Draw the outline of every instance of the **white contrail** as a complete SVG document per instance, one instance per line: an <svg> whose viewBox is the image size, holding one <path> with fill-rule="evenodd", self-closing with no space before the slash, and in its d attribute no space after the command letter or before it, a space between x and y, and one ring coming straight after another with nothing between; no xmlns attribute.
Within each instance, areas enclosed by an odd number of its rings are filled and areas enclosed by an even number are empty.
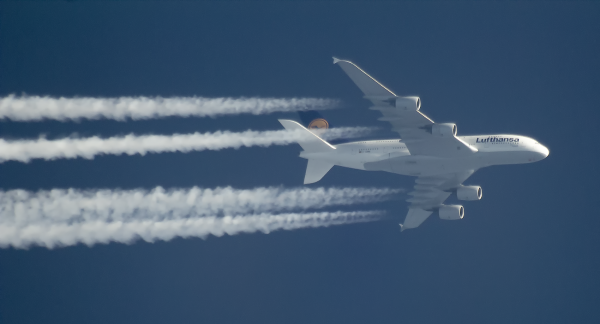
<svg viewBox="0 0 600 324"><path fill-rule="evenodd" d="M212 133L176 134L172 135L147 135L137 136L133 134L107 138L101 138L96 136L87 138L66 138L54 140L49 140L42 138L35 140L14 140L8 141L0 138L0 162L10 160L25 162L38 158L49 160L64 158L75 158L79 157L90 159L97 155L108 154L125 154L130 155L151 153L200 151L257 146L265 147L275 145L286 145L294 143L306 138L307 132L299 130L255 131L250 130L242 132L219 131ZM327 130L325 138L346 138L363 136L372 130L368 127L348 127Z"/></svg>
<svg viewBox="0 0 600 324"><path fill-rule="evenodd" d="M37 121L45 119L61 120L97 119L104 118L122 121L127 119L138 120L173 116L186 117L214 117L222 115L240 114L245 113L258 115L278 112L327 109L334 108L339 104L338 100L330 99L308 98L228 98L178 97L169 98L155 97L139 97L95 98L86 97L78 98L56 98L45 96L20 96L10 95L0 99L0 119L6 118L17 121Z"/></svg>
<svg viewBox="0 0 600 324"><path fill-rule="evenodd" d="M0 247L26 248L35 244L50 248L81 243L88 244L115 242L128 243L140 238L146 241L169 240L175 237L200 237L230 235L245 232L261 231L266 233L280 229L294 229L369 221L381 218L383 213L378 211L332 212L307 212L311 209L342 205L373 203L390 199L402 190L387 188L299 188L262 187L250 189L235 189L230 187L174 189L167 190L157 187L152 190L135 189L129 190L98 190L56 189L33 192L22 190L0 191Z"/></svg>
<svg viewBox="0 0 600 324"><path fill-rule="evenodd" d="M98 221L90 221L79 223L72 223L42 224L36 223L19 226L15 224L0 224L0 247L28 248L33 245L37 245L49 248L72 245L83 243L89 246L100 243L118 242L123 243L131 243L139 238L150 243L159 240L167 241L177 237L196 237L205 238L210 235L219 236L260 231L266 233L278 230L291 230L312 227L320 227L378 220L382 217L382 213L378 211L366 211L344 212L332 212L269 214L264 213L256 215L216 217L212 216L181 219L172 219L159 221L145 220L134 220L126 222L116 221L112 222Z"/></svg>
<svg viewBox="0 0 600 324"><path fill-rule="evenodd" d="M241 215L271 212L307 210L337 205L346 205L378 202L390 199L403 190L387 188L301 188L261 187L249 189L235 189L230 187L204 188L199 187L172 189L167 190L161 187L157 187L151 190L138 189L126 190L115 190L103 189L91 190L65 189L42 190L35 192L19 190L0 191L0 224L14 223L19 224L94 221L126 221L134 219L156 220L177 219L189 217L235 215Z"/></svg>

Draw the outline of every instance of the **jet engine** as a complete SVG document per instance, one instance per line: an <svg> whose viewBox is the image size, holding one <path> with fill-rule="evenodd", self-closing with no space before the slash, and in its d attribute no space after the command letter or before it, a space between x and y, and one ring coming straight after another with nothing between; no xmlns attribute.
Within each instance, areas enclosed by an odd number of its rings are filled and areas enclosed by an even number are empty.
<svg viewBox="0 0 600 324"><path fill-rule="evenodd" d="M432 129L431 130L432 135L440 137L451 137L456 136L457 132L457 128L455 124L451 123L439 123L441 124L436 124L432 125Z"/></svg>
<svg viewBox="0 0 600 324"><path fill-rule="evenodd" d="M439 217L444 220L458 220L463 218L464 216L464 210L463 206L459 205L445 205L439 208Z"/></svg>
<svg viewBox="0 0 600 324"><path fill-rule="evenodd" d="M482 190L480 186L460 186L462 187L458 187L456 192L458 200L480 200L482 197Z"/></svg>
<svg viewBox="0 0 600 324"><path fill-rule="evenodd" d="M397 97L395 103L396 108L407 111L418 111L421 107L421 101L419 97Z"/></svg>

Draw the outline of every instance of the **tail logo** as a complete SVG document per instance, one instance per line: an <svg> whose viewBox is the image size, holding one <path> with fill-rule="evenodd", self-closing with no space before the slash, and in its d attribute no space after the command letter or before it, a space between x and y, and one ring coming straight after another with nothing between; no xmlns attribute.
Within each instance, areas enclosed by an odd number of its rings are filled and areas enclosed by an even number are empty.
<svg viewBox="0 0 600 324"><path fill-rule="evenodd" d="M312 120L308 126L308 129L327 129L329 128L329 124L325 119L321 118L317 118L317 119Z"/></svg>

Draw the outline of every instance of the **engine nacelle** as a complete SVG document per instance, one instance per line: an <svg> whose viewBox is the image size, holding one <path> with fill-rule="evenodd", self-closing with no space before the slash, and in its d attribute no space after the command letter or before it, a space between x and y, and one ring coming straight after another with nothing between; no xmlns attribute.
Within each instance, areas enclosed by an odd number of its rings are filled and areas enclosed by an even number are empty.
<svg viewBox="0 0 600 324"><path fill-rule="evenodd" d="M480 200L482 197L482 190L480 186L460 186L462 187L458 187L456 192L458 200L465 200L469 201L476 200Z"/></svg>
<svg viewBox="0 0 600 324"><path fill-rule="evenodd" d="M432 135L440 137L451 137L456 136L457 132L457 128L455 124L451 123L439 123L441 124L436 124L432 125Z"/></svg>
<svg viewBox="0 0 600 324"><path fill-rule="evenodd" d="M445 205L439 208L439 217L444 220L458 220L463 218L464 216L464 210L463 206L459 205Z"/></svg>
<svg viewBox="0 0 600 324"><path fill-rule="evenodd" d="M397 97L395 103L396 108L407 111L418 111L421 107L421 101L419 97Z"/></svg>

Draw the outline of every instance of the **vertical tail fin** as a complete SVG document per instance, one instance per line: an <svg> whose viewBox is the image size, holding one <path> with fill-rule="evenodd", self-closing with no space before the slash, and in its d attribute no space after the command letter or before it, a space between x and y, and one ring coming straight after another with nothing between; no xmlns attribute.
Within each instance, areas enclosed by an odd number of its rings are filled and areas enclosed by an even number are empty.
<svg viewBox="0 0 600 324"><path fill-rule="evenodd" d="M333 126L318 112L314 110L308 111L298 111L302 124L308 129L312 132L319 136L320 136L330 128Z"/></svg>
<svg viewBox="0 0 600 324"><path fill-rule="evenodd" d="M302 125L306 127L310 131L317 135L317 136L322 137L328 130L332 129L336 126L325 118L320 112L313 110L307 111L298 111L298 114L301 120ZM333 145L349 142L345 139L340 139L333 139L328 142Z"/></svg>

